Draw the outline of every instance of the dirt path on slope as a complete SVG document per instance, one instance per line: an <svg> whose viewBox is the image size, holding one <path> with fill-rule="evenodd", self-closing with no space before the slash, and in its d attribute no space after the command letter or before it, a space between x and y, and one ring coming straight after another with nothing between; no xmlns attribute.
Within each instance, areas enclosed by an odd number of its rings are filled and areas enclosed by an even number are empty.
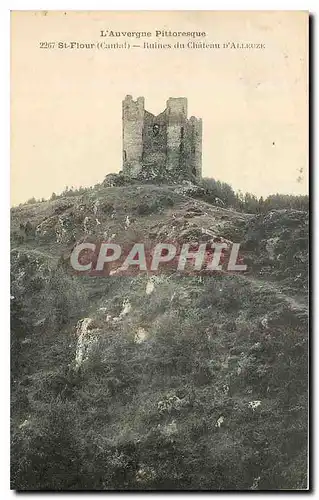
<svg viewBox="0 0 319 500"><path fill-rule="evenodd" d="M250 283L253 288L257 291L263 289L268 291L272 293L276 297L280 300L286 302L292 310L299 311L308 311L308 301L307 297L300 295L289 295L284 292L279 285L273 282L260 279L256 278L253 276L242 275L238 275L239 278L245 281Z"/></svg>

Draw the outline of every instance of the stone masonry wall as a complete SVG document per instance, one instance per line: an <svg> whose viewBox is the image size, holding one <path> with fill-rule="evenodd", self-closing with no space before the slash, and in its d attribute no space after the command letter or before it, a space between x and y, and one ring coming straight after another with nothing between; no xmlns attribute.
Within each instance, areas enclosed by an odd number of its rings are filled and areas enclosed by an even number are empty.
<svg viewBox="0 0 319 500"><path fill-rule="evenodd" d="M151 178L160 177L169 181L193 180L201 178L202 146L202 120L194 117L187 119L187 99L183 97L169 98L165 110L156 116L144 109L144 97L139 97L135 102L129 94L123 101L123 171L126 175L137 178L142 177L146 178L150 176Z"/></svg>

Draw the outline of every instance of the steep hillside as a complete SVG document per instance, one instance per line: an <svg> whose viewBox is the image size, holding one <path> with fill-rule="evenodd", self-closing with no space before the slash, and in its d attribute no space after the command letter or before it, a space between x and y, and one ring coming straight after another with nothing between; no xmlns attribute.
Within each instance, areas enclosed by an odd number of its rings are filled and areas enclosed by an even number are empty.
<svg viewBox="0 0 319 500"><path fill-rule="evenodd" d="M16 489L151 489L302 489L307 487L307 293L308 237L307 212L293 210L278 210L257 216L237 212L199 200L191 186L137 185L109 187L101 186L82 194L12 209L11 237L12 265L12 487ZM77 242L113 241L122 244L143 241L205 241L217 240L241 243L241 253L248 267L245 273L214 272L190 275L175 271L154 275L144 271L132 276L77 276L71 270L68 257Z"/></svg>

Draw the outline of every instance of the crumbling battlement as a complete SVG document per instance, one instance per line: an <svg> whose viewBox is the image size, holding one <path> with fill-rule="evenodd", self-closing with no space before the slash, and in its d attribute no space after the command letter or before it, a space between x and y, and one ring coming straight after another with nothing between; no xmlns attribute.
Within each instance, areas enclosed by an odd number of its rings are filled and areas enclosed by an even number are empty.
<svg viewBox="0 0 319 500"><path fill-rule="evenodd" d="M123 141L123 172L127 175L133 177L160 177L169 180L193 180L201 178L202 148L202 120L194 117L187 119L187 101L186 97L168 98L166 105L166 109L157 116L145 110L143 97L138 97L135 102L128 94L122 103Z"/></svg>

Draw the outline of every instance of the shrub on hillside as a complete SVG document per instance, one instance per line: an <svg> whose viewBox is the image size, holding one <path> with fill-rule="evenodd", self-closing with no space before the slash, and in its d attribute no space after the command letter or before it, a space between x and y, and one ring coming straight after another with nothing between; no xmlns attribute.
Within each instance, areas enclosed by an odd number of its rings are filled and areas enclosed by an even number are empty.
<svg viewBox="0 0 319 500"><path fill-rule="evenodd" d="M209 203L216 204L220 204L219 199L225 207L230 207L243 212L256 214L261 213L265 213L274 210L282 209L309 210L309 197L306 195L288 195L280 194L270 195L265 199L262 197L259 198L253 194L246 192L245 194L240 191L235 192L231 185L224 182L218 181L212 178L204 178L199 182L204 191L196 193L194 197L202 199Z"/></svg>

